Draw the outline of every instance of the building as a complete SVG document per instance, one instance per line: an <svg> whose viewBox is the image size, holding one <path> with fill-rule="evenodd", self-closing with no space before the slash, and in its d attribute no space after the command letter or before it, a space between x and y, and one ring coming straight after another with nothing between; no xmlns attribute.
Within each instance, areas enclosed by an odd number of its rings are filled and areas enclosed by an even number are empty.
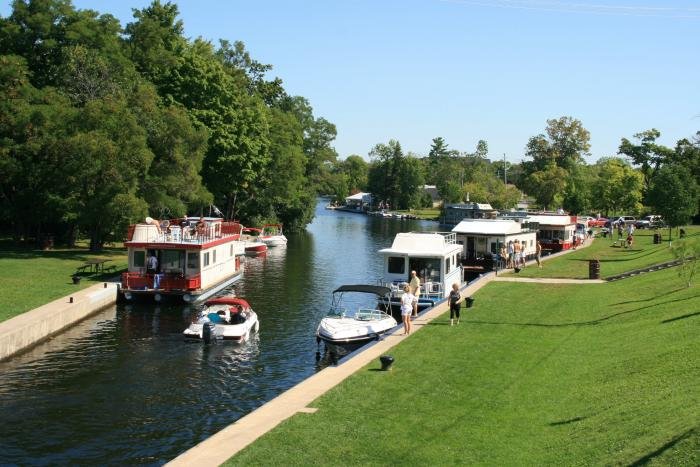
<svg viewBox="0 0 700 467"><path fill-rule="evenodd" d="M464 219L451 230L457 235L457 242L463 246L462 263L467 266L482 265L500 252L501 246L511 241L518 241L523 245L526 257L534 257L536 250L537 232L525 227L520 223L513 220L491 219Z"/></svg>
<svg viewBox="0 0 700 467"><path fill-rule="evenodd" d="M443 219L441 219L441 223L448 225L457 225L464 219L495 219L498 213L498 211L492 208L490 204L486 203L477 203L473 202L471 203L449 204L445 206Z"/></svg>
<svg viewBox="0 0 700 467"><path fill-rule="evenodd" d="M345 207L350 210L356 210L354 211L364 212L370 209L371 204L372 200L372 195L373 194L369 193L360 192L353 195L349 196L345 198Z"/></svg>
<svg viewBox="0 0 700 467"><path fill-rule="evenodd" d="M538 232L538 238L540 241L543 249L555 251L567 250L573 246L573 238L576 227L577 220L575 216L556 214L529 214L522 222L527 222L532 226L537 226Z"/></svg>

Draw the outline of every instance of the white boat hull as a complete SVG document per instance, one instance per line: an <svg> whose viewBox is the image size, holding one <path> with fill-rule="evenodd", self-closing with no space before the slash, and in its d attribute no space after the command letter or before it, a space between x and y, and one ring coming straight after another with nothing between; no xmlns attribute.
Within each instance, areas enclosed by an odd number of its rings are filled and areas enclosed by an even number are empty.
<svg viewBox="0 0 700 467"><path fill-rule="evenodd" d="M381 319L365 320L356 319L351 317L326 317L322 319L317 329L317 337L324 341L337 344L367 341L374 339L397 326L396 320L390 316L385 314Z"/></svg>
<svg viewBox="0 0 700 467"><path fill-rule="evenodd" d="M261 241L269 247L282 246L286 246L288 241L284 235L275 235L273 236L265 237L261 237Z"/></svg>
<svg viewBox="0 0 700 467"><path fill-rule="evenodd" d="M243 324L210 323L206 318L202 318L196 323L192 323L183 333L185 337L203 340L205 332L204 328L205 324L214 325L211 328L211 338L218 340L229 340L241 342L245 342L253 334L259 331L259 322L257 318L257 314L253 311L249 311L249 316Z"/></svg>

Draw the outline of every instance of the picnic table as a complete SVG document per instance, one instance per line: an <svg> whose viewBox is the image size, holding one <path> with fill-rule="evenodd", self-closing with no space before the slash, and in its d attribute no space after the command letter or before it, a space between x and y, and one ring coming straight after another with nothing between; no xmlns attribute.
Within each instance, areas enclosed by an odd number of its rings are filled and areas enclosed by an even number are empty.
<svg viewBox="0 0 700 467"><path fill-rule="evenodd" d="M78 267L78 271L85 272L83 271L96 272L100 272L100 271L104 272L105 268L104 264L112 260L108 259L91 259L84 262L82 266Z"/></svg>

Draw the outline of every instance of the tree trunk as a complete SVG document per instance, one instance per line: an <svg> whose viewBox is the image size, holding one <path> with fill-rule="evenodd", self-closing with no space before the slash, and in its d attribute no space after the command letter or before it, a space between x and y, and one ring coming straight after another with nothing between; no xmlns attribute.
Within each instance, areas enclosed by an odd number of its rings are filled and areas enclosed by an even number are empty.
<svg viewBox="0 0 700 467"><path fill-rule="evenodd" d="M91 252L98 252L102 250L103 246L103 242L101 234L98 228L93 228L91 232L90 240L90 244L89 248Z"/></svg>

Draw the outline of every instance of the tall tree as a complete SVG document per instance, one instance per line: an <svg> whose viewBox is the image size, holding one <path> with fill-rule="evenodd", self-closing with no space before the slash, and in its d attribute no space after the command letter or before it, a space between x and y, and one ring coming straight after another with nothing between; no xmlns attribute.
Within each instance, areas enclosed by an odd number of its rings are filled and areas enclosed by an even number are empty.
<svg viewBox="0 0 700 467"><path fill-rule="evenodd" d="M700 195L700 188L689 170L680 164L668 164L661 167L652 178L648 197L650 204L658 213L662 215L669 228L687 224L698 212L698 199Z"/></svg>
<svg viewBox="0 0 700 467"><path fill-rule="evenodd" d="M618 152L618 153L627 157L631 160L633 164L640 166L644 179L644 192L648 190L651 179L655 173L665 161L670 161L673 157L673 150L656 143L661 134L657 129L652 129L635 134L634 137L639 142L635 144L623 137Z"/></svg>
<svg viewBox="0 0 700 467"><path fill-rule="evenodd" d="M633 168L628 162L621 158L612 157L600 159L596 164L598 171L598 177L592 185L592 192L596 194L592 198L593 207L607 215L622 214L639 211L641 207L643 182L643 177L641 173Z"/></svg>

